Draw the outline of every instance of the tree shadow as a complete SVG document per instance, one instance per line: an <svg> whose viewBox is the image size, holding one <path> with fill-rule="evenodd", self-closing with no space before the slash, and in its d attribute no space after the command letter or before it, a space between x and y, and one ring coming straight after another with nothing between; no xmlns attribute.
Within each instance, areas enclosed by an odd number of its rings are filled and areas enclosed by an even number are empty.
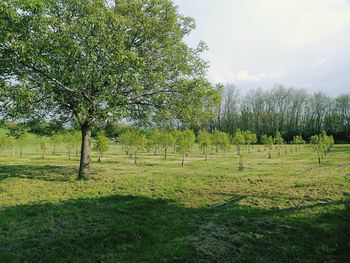
<svg viewBox="0 0 350 263"><path fill-rule="evenodd" d="M49 181L67 181L71 180L72 176L77 174L77 168L75 167L62 166L50 165L0 165L0 181L9 178L16 178L35 179Z"/></svg>
<svg viewBox="0 0 350 263"><path fill-rule="evenodd" d="M294 210L271 210L231 204L214 208L185 208L170 200L154 199L138 196L116 196L73 200L55 204L32 204L11 207L2 209L0 215L0 262L152 262L297 262L308 261L319 262L323 261L344 262L350 258L348 252L350 212L348 204L344 210L335 210L315 216L305 214L301 217L293 216Z"/></svg>

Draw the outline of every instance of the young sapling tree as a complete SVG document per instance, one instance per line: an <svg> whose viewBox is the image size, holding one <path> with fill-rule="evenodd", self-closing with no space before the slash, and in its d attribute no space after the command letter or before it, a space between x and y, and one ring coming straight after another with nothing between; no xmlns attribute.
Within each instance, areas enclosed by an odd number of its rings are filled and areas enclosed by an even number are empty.
<svg viewBox="0 0 350 263"><path fill-rule="evenodd" d="M279 131L276 131L274 139L274 143L277 147L278 152L278 156L280 156L282 146L284 145L284 140Z"/></svg>
<svg viewBox="0 0 350 263"><path fill-rule="evenodd" d="M167 159L168 148L173 146L175 143L176 139L171 132L167 131L163 131L161 134L160 139L160 143L163 149L163 153L164 159Z"/></svg>
<svg viewBox="0 0 350 263"><path fill-rule="evenodd" d="M235 144L237 148L237 154L240 155L240 146L244 144L245 144L245 136L239 128L238 128L235 133L233 139L233 144Z"/></svg>
<svg viewBox="0 0 350 263"><path fill-rule="evenodd" d="M97 134L95 142L93 149L97 152L98 158L98 162L101 162L101 158L106 151L108 151L109 147L109 141L105 134L106 133L102 130L100 130Z"/></svg>
<svg viewBox="0 0 350 263"><path fill-rule="evenodd" d="M319 164L321 164L321 156L324 148L322 140L321 135L312 135L310 139L310 146L314 152L315 151L317 153L318 161Z"/></svg>
<svg viewBox="0 0 350 263"><path fill-rule="evenodd" d="M208 150L210 146L212 143L212 137L210 133L208 131L204 130L200 130L198 134L198 142L203 153L205 157L206 162L207 160Z"/></svg>

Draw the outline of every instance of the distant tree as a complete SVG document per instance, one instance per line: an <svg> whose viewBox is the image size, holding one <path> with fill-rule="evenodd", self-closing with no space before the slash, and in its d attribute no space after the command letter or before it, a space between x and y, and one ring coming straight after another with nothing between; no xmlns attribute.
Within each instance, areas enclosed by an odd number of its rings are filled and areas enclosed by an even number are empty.
<svg viewBox="0 0 350 263"><path fill-rule="evenodd" d="M150 133L149 134L149 142L150 146L154 148L154 155L157 155L157 152L159 149L161 142L162 133L161 132L159 129L152 129Z"/></svg>
<svg viewBox="0 0 350 263"><path fill-rule="evenodd" d="M162 133L161 131L160 142L160 143L163 149L164 159L167 159L168 148L173 146L175 143L176 139L171 132L167 131L163 131Z"/></svg>
<svg viewBox="0 0 350 263"><path fill-rule="evenodd" d="M228 134L224 132L216 131L215 130L212 134L212 142L216 149L216 153L217 151L218 153L219 149L223 150L224 154L224 156L229 149L230 147L230 139Z"/></svg>
<svg viewBox="0 0 350 263"><path fill-rule="evenodd" d="M173 152L175 155L177 147L178 143L178 137L179 137L181 132L180 131L176 129L172 129L170 132L174 138L175 139L172 146L173 146Z"/></svg>
<svg viewBox="0 0 350 263"><path fill-rule="evenodd" d="M137 130L133 130L130 132L129 139L129 146L130 146L134 156L134 160L135 166L137 163L137 155L139 151L143 149L146 143L147 139L146 137L141 131Z"/></svg>
<svg viewBox="0 0 350 263"><path fill-rule="evenodd" d="M207 160L208 150L210 146L212 143L212 137L210 133L208 131L204 130L200 130L198 134L198 142L202 150L204 155L205 155L205 160Z"/></svg>
<svg viewBox="0 0 350 263"><path fill-rule="evenodd" d="M233 139L233 143L236 145L237 149L237 154L240 155L240 145L246 144L245 143L245 136L239 128L238 128L235 133Z"/></svg>
<svg viewBox="0 0 350 263"><path fill-rule="evenodd" d="M23 156L23 148L26 144L28 140L28 134L27 130L22 127L18 125L17 126L11 127L8 132L8 135L13 137L17 144L20 148L20 158L24 157Z"/></svg>
<svg viewBox="0 0 350 263"><path fill-rule="evenodd" d="M78 157L79 153L79 149L81 148L82 136L81 132L79 131L73 131L72 134L73 139L74 143L75 151L75 156Z"/></svg>
<svg viewBox="0 0 350 263"><path fill-rule="evenodd" d="M64 134L64 138L63 140L65 144L67 150L67 154L69 161L71 158L72 150L73 150L76 144L76 138L75 138L73 133L71 132L67 132Z"/></svg>
<svg viewBox="0 0 350 263"><path fill-rule="evenodd" d="M215 145L216 153L218 153L221 142L221 132L217 131L214 131L212 134L212 143L214 147Z"/></svg>
<svg viewBox="0 0 350 263"><path fill-rule="evenodd" d="M7 136L9 135L4 134L0 134L0 151L2 151L6 149L10 146L12 145L11 137Z"/></svg>
<svg viewBox="0 0 350 263"><path fill-rule="evenodd" d="M300 150L300 145L305 144L305 140L303 139L301 135L297 135L293 137L293 144L294 144L297 146L295 147L296 151Z"/></svg>
<svg viewBox="0 0 350 263"><path fill-rule="evenodd" d="M319 164L321 164L321 156L324 148L321 136L319 135L312 135L310 139L310 146L314 152L315 151L317 153L318 161Z"/></svg>
<svg viewBox="0 0 350 263"><path fill-rule="evenodd" d="M56 153L56 149L59 144L62 143L63 139L61 134L56 133L54 134L50 137L50 142L52 145L53 146L52 155L55 155Z"/></svg>
<svg viewBox="0 0 350 263"><path fill-rule="evenodd" d="M181 165L184 166L185 162L185 158L187 154L190 150L195 142L195 136L192 130L186 130L178 133L177 140L177 152L181 154Z"/></svg>
<svg viewBox="0 0 350 263"><path fill-rule="evenodd" d="M251 130L247 130L243 132L244 138L244 142L245 142L248 153L250 152L250 145L255 143L257 142L257 138L256 134L250 131Z"/></svg>
<svg viewBox="0 0 350 263"><path fill-rule="evenodd" d="M270 159L272 158L271 153L272 148L274 144L274 140L272 136L263 135L261 139L262 139L262 143L264 144L265 148L269 149L268 150L268 158Z"/></svg>
<svg viewBox="0 0 350 263"><path fill-rule="evenodd" d="M98 156L98 162L101 162L101 158L106 151L108 151L109 147L109 142L107 137L106 136L104 131L102 130L97 133L97 134L95 143L93 149L97 152Z"/></svg>
<svg viewBox="0 0 350 263"><path fill-rule="evenodd" d="M126 131L119 136L119 141L122 146L122 149L125 150L126 154L126 155L130 155L129 154L128 144L130 139L131 134L129 130Z"/></svg>
<svg viewBox="0 0 350 263"><path fill-rule="evenodd" d="M284 140L279 131L276 131L274 139L274 144L277 145L278 155L279 156L280 156L280 152L282 147L284 144Z"/></svg>
<svg viewBox="0 0 350 263"><path fill-rule="evenodd" d="M40 137L39 143L40 141L40 147L41 155L42 159L44 159L46 154L47 148L47 144L48 138L46 137Z"/></svg>

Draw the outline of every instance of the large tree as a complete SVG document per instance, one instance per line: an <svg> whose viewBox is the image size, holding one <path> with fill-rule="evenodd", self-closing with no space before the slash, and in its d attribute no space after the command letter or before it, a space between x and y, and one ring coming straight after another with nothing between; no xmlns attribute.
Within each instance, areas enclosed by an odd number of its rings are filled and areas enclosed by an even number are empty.
<svg viewBox="0 0 350 263"><path fill-rule="evenodd" d="M79 178L87 178L90 172L90 160L91 130L96 126L109 120L124 118L142 121L176 120L180 122L199 122L203 119L212 115L214 106L220 101L217 89L205 79L207 65L200 57L200 53L206 49L205 44L199 44L197 48L190 48L183 41L184 37L194 29L194 20L180 15L171 0L121 0L115 1L93 0L2 0L0 4L0 79L6 82L11 87L9 95L11 103L7 103L18 113L21 109L32 116L39 116L66 121L75 119L81 127L82 139Z"/></svg>

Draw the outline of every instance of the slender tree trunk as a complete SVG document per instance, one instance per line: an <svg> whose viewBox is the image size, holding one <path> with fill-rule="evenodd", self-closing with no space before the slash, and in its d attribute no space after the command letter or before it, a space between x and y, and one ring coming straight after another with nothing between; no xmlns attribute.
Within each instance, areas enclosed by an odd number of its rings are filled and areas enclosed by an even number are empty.
<svg viewBox="0 0 350 263"><path fill-rule="evenodd" d="M84 123L81 127L82 135L82 140L80 158L80 165L79 170L78 179L87 179L90 175L90 164L91 144L91 127L87 124Z"/></svg>
<svg viewBox="0 0 350 263"><path fill-rule="evenodd" d="M23 154L23 146L20 146L20 158L22 158Z"/></svg>
<svg viewBox="0 0 350 263"><path fill-rule="evenodd" d="M134 164L137 165L137 153L135 151L134 156Z"/></svg>
<svg viewBox="0 0 350 263"><path fill-rule="evenodd" d="M99 153L98 158L98 162L101 162L101 155Z"/></svg>
<svg viewBox="0 0 350 263"><path fill-rule="evenodd" d="M268 153L269 159L271 159L271 152L270 148Z"/></svg>
<svg viewBox="0 0 350 263"><path fill-rule="evenodd" d="M182 155L182 168L184 166L185 162L185 157L186 156Z"/></svg>
<svg viewBox="0 0 350 263"><path fill-rule="evenodd" d="M167 159L167 147L165 147L164 152L164 159Z"/></svg>
<svg viewBox="0 0 350 263"><path fill-rule="evenodd" d="M245 170L244 169L244 167L243 158L240 154L239 161L239 171Z"/></svg>

